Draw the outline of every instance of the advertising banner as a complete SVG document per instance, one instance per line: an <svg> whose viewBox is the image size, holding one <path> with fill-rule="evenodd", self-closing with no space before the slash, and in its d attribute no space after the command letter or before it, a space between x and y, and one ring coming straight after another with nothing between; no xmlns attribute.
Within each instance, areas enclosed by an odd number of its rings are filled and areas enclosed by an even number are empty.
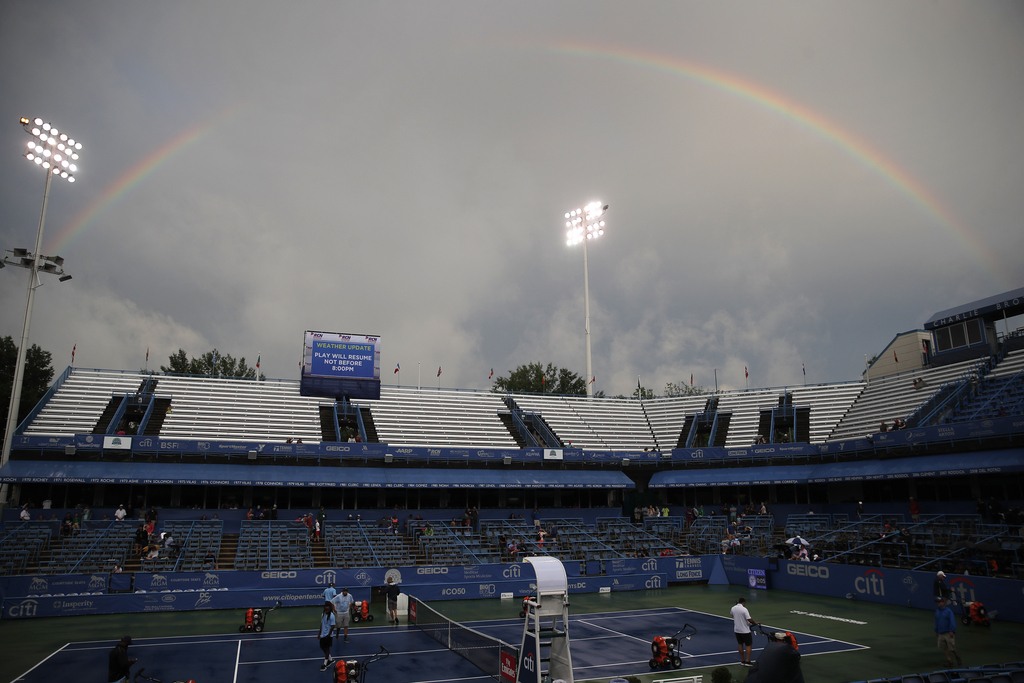
<svg viewBox="0 0 1024 683"><path fill-rule="evenodd" d="M935 577L934 573L892 568L879 568L828 563L779 560L777 570L767 570L768 581L773 589L861 600L934 611L932 585ZM991 609L996 609L1000 620L1024 622L1024 602L1020 598L1024 588L1024 581L978 576L957 576L947 573L946 584L963 603L981 600ZM767 569L767 559L759 558L723 556L723 563L731 584L747 585L748 577L747 570L751 568Z"/></svg>
<svg viewBox="0 0 1024 683"><path fill-rule="evenodd" d="M32 575L10 576L0 578L0 596L5 597L49 596L56 595L64 596L69 595L107 593L110 574L106 573L94 573L92 574L45 575Z"/></svg>

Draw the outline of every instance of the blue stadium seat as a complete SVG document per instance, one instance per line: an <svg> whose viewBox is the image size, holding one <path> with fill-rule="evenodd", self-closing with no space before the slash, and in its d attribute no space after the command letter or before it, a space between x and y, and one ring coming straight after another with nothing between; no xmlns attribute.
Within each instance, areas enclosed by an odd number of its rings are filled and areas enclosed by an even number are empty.
<svg viewBox="0 0 1024 683"><path fill-rule="evenodd" d="M900 683L926 683L925 678L920 675L913 674L903 676L899 679ZM890 681L894 681L898 679L890 679Z"/></svg>
<svg viewBox="0 0 1024 683"><path fill-rule="evenodd" d="M950 675L945 671L939 671L927 674L927 679L928 683L950 683L951 679Z"/></svg>

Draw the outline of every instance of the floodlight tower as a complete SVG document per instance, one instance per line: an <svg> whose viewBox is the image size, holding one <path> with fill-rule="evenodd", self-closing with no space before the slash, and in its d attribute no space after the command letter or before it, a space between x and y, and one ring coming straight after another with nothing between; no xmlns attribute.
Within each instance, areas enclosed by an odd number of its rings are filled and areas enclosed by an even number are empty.
<svg viewBox="0 0 1024 683"><path fill-rule="evenodd" d="M594 376L592 372L590 330L589 300L588 259L587 245L590 240L595 239L603 235L605 222L599 218L608 210L608 205L603 205L598 201L594 201L582 208L577 208L565 214L567 233L567 245L571 246L583 242L584 266L584 290L586 365L586 394L589 399L593 396L593 384Z"/></svg>
<svg viewBox="0 0 1024 683"><path fill-rule="evenodd" d="M2 450L0 454L0 468L8 462L16 427L23 382L35 288L41 286L38 272L57 274L62 283L72 278L63 271L64 259L58 256L48 257L40 254L51 179L55 177L66 179L70 184L75 181L76 163L83 145L40 118L32 120L22 117L20 122L31 137L22 156L45 170L45 182L43 199L34 250L16 249L6 252L1 265L15 265L29 270L27 301L22 338L18 350L12 392ZM0 494L0 502L6 502L6 485Z"/></svg>

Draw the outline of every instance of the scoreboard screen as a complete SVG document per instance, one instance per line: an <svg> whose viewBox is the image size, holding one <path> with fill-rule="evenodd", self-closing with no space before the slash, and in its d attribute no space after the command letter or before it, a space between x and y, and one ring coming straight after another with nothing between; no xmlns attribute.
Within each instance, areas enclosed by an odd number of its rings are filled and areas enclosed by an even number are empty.
<svg viewBox="0 0 1024 683"><path fill-rule="evenodd" d="M338 399L345 397L352 399L380 399L380 336L305 331L300 395Z"/></svg>

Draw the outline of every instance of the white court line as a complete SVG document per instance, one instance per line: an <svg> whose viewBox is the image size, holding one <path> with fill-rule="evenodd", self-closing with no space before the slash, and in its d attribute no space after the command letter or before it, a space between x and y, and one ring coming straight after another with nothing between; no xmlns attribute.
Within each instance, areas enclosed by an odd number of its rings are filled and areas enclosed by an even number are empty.
<svg viewBox="0 0 1024 683"><path fill-rule="evenodd" d="M314 661L320 661L323 657L304 657L302 658L276 659L274 660L259 660L240 662L241 665L272 664L291 662ZM421 654L429 654L441 652L448 652L448 649L442 647L432 649L411 651L389 652L389 656ZM365 655L357 655L360 656L367 656Z"/></svg>
<svg viewBox="0 0 1024 683"><path fill-rule="evenodd" d="M49 659L63 650L71 643L67 643L60 648L59 648L25 672L20 676L12 680L12 682L17 681L22 679Z"/></svg>
<svg viewBox="0 0 1024 683"><path fill-rule="evenodd" d="M616 635L617 636L637 640L645 643L649 642L644 639L617 631L595 624L590 623L582 618L579 622L595 628L607 631Z"/></svg>
<svg viewBox="0 0 1024 683"><path fill-rule="evenodd" d="M835 642L853 646L862 649L870 649L870 647L825 636L803 632L794 631L789 632L799 635L817 639L808 643L808 644L824 642ZM731 620L731 617L725 617L715 614L679 607L673 608L679 611L695 613L714 617L725 620Z"/></svg>
<svg viewBox="0 0 1024 683"><path fill-rule="evenodd" d="M238 670L239 666L241 646L242 644L242 640L238 638L238 646L236 654L236 658L234 670L233 683L237 683Z"/></svg>

